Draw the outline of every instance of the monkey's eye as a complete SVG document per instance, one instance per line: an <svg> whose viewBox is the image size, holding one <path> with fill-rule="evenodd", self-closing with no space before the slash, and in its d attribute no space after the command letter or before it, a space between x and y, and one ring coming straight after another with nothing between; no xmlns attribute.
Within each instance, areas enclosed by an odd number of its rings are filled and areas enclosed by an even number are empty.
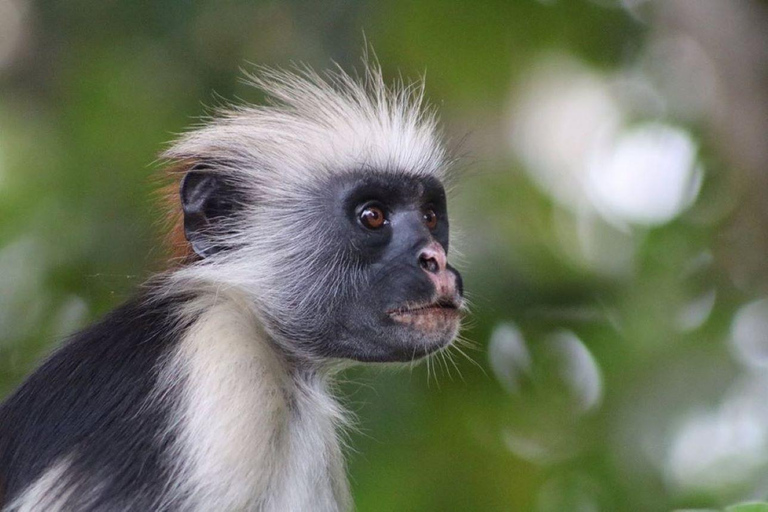
<svg viewBox="0 0 768 512"><path fill-rule="evenodd" d="M364 206L360 211L358 218L361 224L368 229L375 230L379 229L388 223L384 211L380 206L372 204Z"/></svg>
<svg viewBox="0 0 768 512"><path fill-rule="evenodd" d="M432 208L429 208L424 211L423 215L423 219L427 227L431 230L435 229L437 227L438 219L437 215Z"/></svg>

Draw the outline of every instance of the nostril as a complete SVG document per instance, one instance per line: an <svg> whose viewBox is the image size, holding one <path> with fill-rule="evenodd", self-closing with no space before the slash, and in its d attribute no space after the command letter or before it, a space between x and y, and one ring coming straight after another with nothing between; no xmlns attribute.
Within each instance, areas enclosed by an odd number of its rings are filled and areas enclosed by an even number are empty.
<svg viewBox="0 0 768 512"><path fill-rule="evenodd" d="M428 254L421 254L419 257L419 264L422 268L428 272L433 273L438 273L439 269L439 265L436 259L432 256Z"/></svg>

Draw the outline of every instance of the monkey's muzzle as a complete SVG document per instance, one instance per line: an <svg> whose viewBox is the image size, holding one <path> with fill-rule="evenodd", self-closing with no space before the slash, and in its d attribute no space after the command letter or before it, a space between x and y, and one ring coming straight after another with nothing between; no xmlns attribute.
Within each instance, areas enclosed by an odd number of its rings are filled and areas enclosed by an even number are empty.
<svg viewBox="0 0 768 512"><path fill-rule="evenodd" d="M444 295L431 302L419 304L409 304L386 313L396 322L410 326L421 331L434 332L452 332L457 330L462 316L462 302L457 293L449 296Z"/></svg>

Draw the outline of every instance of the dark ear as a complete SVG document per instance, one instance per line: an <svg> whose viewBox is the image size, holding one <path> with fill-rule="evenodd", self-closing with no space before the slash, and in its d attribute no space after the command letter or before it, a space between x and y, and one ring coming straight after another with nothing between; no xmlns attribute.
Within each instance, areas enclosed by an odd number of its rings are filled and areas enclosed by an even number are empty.
<svg viewBox="0 0 768 512"><path fill-rule="evenodd" d="M209 256L226 248L217 241L217 236L225 233L238 202L234 188L214 171L210 171L207 167L194 167L181 179L180 192L181 203L184 215L184 227L185 237L190 243L195 253L204 258Z"/></svg>

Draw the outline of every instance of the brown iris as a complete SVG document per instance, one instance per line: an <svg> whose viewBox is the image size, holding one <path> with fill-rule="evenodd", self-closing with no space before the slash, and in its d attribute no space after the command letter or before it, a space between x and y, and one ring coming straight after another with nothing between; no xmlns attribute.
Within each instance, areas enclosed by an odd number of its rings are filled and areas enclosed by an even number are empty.
<svg viewBox="0 0 768 512"><path fill-rule="evenodd" d="M437 216L433 209L430 208L425 211L423 215L423 218L426 226L431 230L435 229L438 221Z"/></svg>
<svg viewBox="0 0 768 512"><path fill-rule="evenodd" d="M360 221L364 227L375 230L380 228L385 224L386 220L384 212L380 207L370 205L367 206L360 212L359 217Z"/></svg>

